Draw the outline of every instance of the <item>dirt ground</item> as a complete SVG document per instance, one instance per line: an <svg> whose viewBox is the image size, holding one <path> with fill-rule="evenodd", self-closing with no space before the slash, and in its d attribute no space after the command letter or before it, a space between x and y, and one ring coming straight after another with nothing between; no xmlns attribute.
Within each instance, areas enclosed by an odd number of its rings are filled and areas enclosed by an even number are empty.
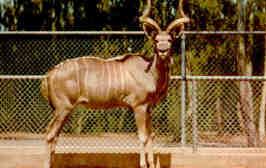
<svg viewBox="0 0 266 168"><path fill-rule="evenodd" d="M133 138L126 137L125 140L132 142L130 146L119 146L119 143L115 137L102 136L97 138L93 137L62 138L60 139L56 150L55 161L56 161L55 168L138 168L139 158L138 152L139 150L137 141ZM210 147L198 148L197 151L193 151L191 147L173 147L161 146L155 148L155 152L161 152L159 156L161 168L266 168L266 148L237 148L219 147L221 148ZM12 140L0 140L0 168L43 168L44 162L46 157L45 148L46 147L45 142L41 139L20 139Z"/></svg>

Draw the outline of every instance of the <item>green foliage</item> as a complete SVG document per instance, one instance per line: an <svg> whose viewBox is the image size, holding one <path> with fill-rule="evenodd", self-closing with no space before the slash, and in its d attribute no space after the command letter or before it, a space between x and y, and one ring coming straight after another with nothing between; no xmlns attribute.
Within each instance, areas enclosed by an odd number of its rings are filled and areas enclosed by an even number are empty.
<svg viewBox="0 0 266 168"><path fill-rule="evenodd" d="M146 4L146 0L139 0L135 1L127 0L92 0L88 1L80 0L76 1L72 0L64 1L65 0L51 1L43 0L42 5L38 4L30 4L35 2L19 1L16 5L10 8L15 8L15 17L18 21L17 29L22 30L105 30L140 30L138 18L144 9ZM237 3L243 2L241 0L184 0L183 4L185 13L193 20L186 28L192 30L236 30L237 26L237 21L239 14L237 7ZM151 16L163 27L170 23L176 16L179 17L178 6L179 0L153 0L152 5ZM265 29L265 11L266 5L264 0L248 0L246 6L246 21L252 14L257 20L255 24L259 30ZM13 16L5 15L1 14L5 17L10 17L8 18L2 18L2 21L13 18ZM9 27L11 23L1 23Z"/></svg>

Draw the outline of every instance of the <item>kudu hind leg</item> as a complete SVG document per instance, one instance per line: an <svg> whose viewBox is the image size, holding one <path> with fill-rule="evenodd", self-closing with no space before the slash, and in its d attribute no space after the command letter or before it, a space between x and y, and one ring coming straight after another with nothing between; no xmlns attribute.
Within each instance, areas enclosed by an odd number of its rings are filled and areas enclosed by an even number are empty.
<svg viewBox="0 0 266 168"><path fill-rule="evenodd" d="M152 152L151 145L151 141L149 140L151 135L151 127L150 123L151 123L150 119L150 115L148 111L148 105L143 105L135 108L134 108L136 123L138 131L138 136L141 143L140 160L140 167L143 168L147 168L147 160L148 162L149 168L154 168L153 158L153 154L151 157ZM148 161L146 157L146 153L147 149L149 150L148 159Z"/></svg>
<svg viewBox="0 0 266 168"><path fill-rule="evenodd" d="M51 141L58 136L65 121L70 112L70 110L56 110L55 112L55 116L54 118L49 125L47 131L46 140L47 142Z"/></svg>
<svg viewBox="0 0 266 168"><path fill-rule="evenodd" d="M53 163L52 158L53 152L55 149L55 142L53 142L54 138L48 138L49 133L50 133L52 128L55 123L56 119L57 121L57 116L56 116L57 114L55 110L53 114L56 114L49 123L46 130L46 152L47 154L46 159L44 163L44 168L51 168L52 166L52 161Z"/></svg>
<svg viewBox="0 0 266 168"><path fill-rule="evenodd" d="M57 138L61 130L66 119L70 112L70 110L61 110L59 111L57 110L53 113L55 113L55 116L49 124L47 131L46 139L47 145L47 160L45 163L45 168L52 168L53 162L53 156L55 152L55 150Z"/></svg>

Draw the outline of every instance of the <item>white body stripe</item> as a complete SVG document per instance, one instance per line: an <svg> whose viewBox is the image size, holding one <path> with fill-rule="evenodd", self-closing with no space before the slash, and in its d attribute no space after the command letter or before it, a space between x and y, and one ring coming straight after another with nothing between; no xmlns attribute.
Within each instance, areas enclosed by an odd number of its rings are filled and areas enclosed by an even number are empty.
<svg viewBox="0 0 266 168"><path fill-rule="evenodd" d="M79 87L80 85L80 77L78 69L79 69L79 65L78 65L77 61L74 61L74 69L76 77L77 87L78 85L79 91L78 90L79 94L78 92L79 96L81 95L81 88Z"/></svg>
<svg viewBox="0 0 266 168"><path fill-rule="evenodd" d="M125 80L124 75L122 69L122 64L119 64L119 68L120 80L121 88L121 92L124 92L125 90Z"/></svg>
<svg viewBox="0 0 266 168"><path fill-rule="evenodd" d="M116 88L117 85L119 88L119 82L117 76L118 76L117 72L118 73L114 63L111 63L112 71L111 70L112 74L111 72L112 75L109 77L112 79L111 82L111 87L113 91L111 92L117 92L117 88L115 91L114 88ZM115 95L118 93L114 93Z"/></svg>
<svg viewBox="0 0 266 168"><path fill-rule="evenodd" d="M108 98L109 97L109 93L111 88L110 89L111 85L111 77L110 79L111 73L110 68L110 64L105 64L106 69L106 73L107 85L105 92L105 98Z"/></svg>
<svg viewBox="0 0 266 168"><path fill-rule="evenodd" d="M85 72L85 79L84 80L85 80L84 85L85 88L83 88L85 92L85 96L88 97L88 94L90 94L88 93L88 89L87 86L88 86L88 81L90 80L88 78L89 78L89 72L87 68ZM85 58L84 61L85 61ZM85 63L86 63L86 62ZM87 89L86 88L87 88Z"/></svg>

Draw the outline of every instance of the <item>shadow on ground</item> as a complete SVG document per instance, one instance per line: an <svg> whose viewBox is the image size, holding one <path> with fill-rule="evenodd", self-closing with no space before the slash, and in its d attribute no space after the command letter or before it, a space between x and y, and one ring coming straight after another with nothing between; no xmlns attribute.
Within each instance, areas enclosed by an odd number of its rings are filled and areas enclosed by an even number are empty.
<svg viewBox="0 0 266 168"><path fill-rule="evenodd" d="M56 154L55 157L55 163L54 168L139 168L139 155L137 154ZM169 155L165 154L159 156L161 165L161 168L169 168L171 164L170 161L170 153Z"/></svg>

